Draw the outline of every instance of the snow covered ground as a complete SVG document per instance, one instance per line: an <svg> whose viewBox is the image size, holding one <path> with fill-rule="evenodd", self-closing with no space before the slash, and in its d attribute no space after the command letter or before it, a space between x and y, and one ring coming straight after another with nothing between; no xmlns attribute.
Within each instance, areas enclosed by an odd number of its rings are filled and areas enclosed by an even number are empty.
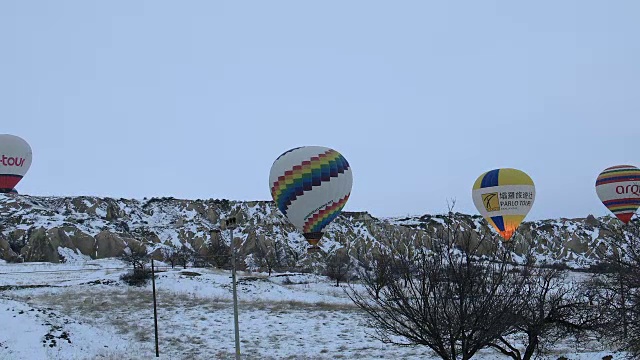
<svg viewBox="0 0 640 360"><path fill-rule="evenodd" d="M129 287L118 280L127 271L124 263L114 260L79 260L73 263L59 264L42 263L0 264L0 359L148 359L154 357L153 306L150 285L142 288ZM366 318L352 304L342 288L335 287L327 278L313 275L240 273L239 286L241 351L245 359L436 359L425 347L400 347L381 343L369 335L373 332L366 324ZM234 350L232 301L230 272L210 269L181 269L177 268L158 273L157 284L160 359L233 359ZM562 355L570 359L600 359L611 352L592 344L586 349L567 343L553 350L553 360ZM478 359L497 359L502 358L490 350L478 355Z"/></svg>

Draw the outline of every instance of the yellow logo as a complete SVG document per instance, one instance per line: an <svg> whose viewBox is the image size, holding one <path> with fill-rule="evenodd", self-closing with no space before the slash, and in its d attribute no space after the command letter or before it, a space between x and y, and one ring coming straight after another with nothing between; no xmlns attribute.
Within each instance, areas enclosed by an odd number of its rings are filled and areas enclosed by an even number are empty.
<svg viewBox="0 0 640 360"><path fill-rule="evenodd" d="M490 193L482 194L482 199L485 209L489 212L500 211L500 206L499 199L497 191L496 193Z"/></svg>

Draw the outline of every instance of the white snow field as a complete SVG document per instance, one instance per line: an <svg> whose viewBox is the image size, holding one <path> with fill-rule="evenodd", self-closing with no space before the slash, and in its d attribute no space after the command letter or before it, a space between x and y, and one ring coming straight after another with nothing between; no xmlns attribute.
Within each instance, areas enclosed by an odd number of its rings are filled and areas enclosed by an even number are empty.
<svg viewBox="0 0 640 360"><path fill-rule="evenodd" d="M0 359L150 359L155 357L151 284L141 288L126 286L118 278L127 271L125 264L116 260L93 260L79 259L73 263L57 264L44 263L0 264ZM371 336L373 330L367 327L366 318L351 302L341 287L337 287L327 278L313 275L245 273L240 271L238 288L242 359L437 359L426 347L402 347L382 343ZM157 284L160 359L234 359L234 350L232 301L230 272L210 269L176 268L158 273ZM579 344L564 343L554 349L549 358L565 356L569 359L600 359L612 353L615 359L623 357L595 344ZM483 351L477 359L498 359L503 358L493 351Z"/></svg>

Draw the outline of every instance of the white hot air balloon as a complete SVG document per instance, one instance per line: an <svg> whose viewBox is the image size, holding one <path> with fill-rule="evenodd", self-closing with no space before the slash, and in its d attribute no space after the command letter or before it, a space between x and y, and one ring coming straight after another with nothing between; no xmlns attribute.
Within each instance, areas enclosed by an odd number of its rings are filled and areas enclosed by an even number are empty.
<svg viewBox="0 0 640 360"><path fill-rule="evenodd" d="M331 221L337 217L349 198L353 182L351 168L346 159L338 152L329 148L317 146L305 146L292 149L279 156L272 165L269 178L269 185L273 199L279 209L296 228L301 231L311 246L308 251L314 251L320 249L317 245L323 234L323 230Z"/></svg>
<svg viewBox="0 0 640 360"><path fill-rule="evenodd" d="M17 136L6 134L0 134L0 192L7 193L14 189L30 168L32 160L32 152L31 148L27 142L21 138Z"/></svg>
<svg viewBox="0 0 640 360"><path fill-rule="evenodd" d="M599 198L608 209L625 224L629 223L640 206L640 169L631 165L617 165L605 169L598 177L596 181L596 191Z"/></svg>

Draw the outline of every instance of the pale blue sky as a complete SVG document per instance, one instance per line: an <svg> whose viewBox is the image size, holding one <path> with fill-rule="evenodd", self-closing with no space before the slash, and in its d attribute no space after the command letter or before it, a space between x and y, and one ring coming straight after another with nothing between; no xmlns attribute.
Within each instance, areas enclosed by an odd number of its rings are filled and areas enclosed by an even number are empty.
<svg viewBox="0 0 640 360"><path fill-rule="evenodd" d="M44 1L6 0L0 3L0 133L18 134L30 143L34 152L33 167L17 188L23 193L38 195L92 195L118 197L174 196L180 198L270 199L267 180L271 164L281 152L299 145L324 145L340 151L352 165L355 184L346 210L367 210L378 217L445 212L447 199L457 199L457 211L476 213L471 197L471 185L482 172L500 167L515 167L528 173L535 181L538 195L529 219L607 214L594 191L595 178L602 169L615 164L640 164L640 2L636 1L368 1Z"/></svg>

